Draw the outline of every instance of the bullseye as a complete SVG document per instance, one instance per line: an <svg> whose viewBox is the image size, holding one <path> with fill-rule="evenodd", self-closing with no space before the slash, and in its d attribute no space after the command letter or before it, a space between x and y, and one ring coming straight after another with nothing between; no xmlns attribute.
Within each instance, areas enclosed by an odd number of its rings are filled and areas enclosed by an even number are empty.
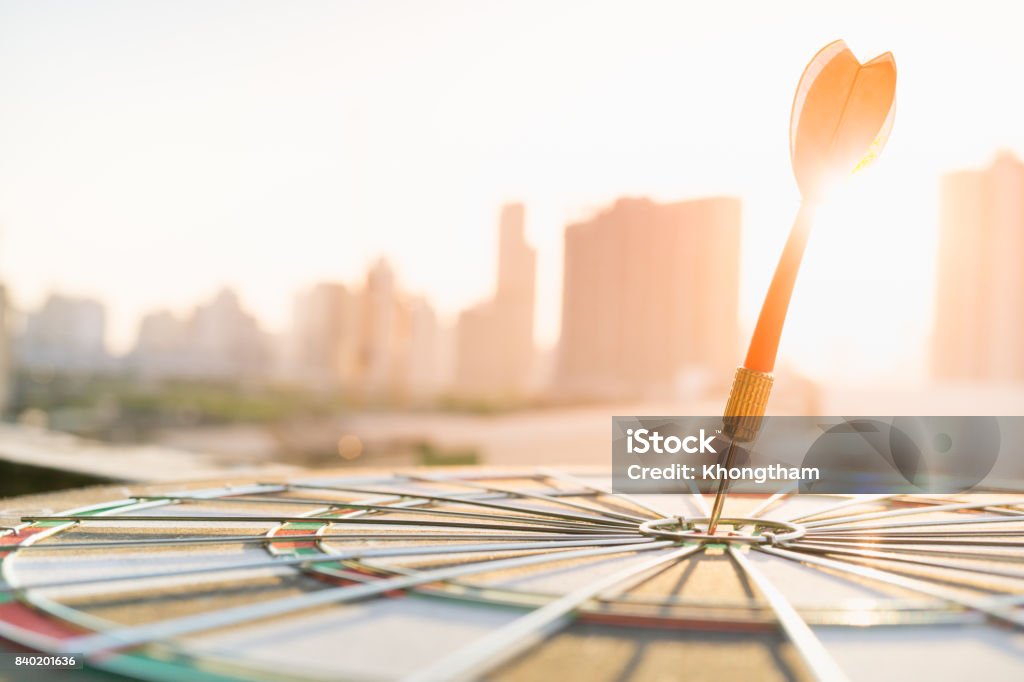
<svg viewBox="0 0 1024 682"><path fill-rule="evenodd" d="M719 526L732 526L734 533L709 533L706 528L710 522L710 517L672 517L648 521L640 525L638 530L643 535L657 539L709 543L760 545L765 544L781 544L802 538L806 532L804 526L782 521L740 517L718 519ZM750 528L749 532L736 532L744 528Z"/></svg>

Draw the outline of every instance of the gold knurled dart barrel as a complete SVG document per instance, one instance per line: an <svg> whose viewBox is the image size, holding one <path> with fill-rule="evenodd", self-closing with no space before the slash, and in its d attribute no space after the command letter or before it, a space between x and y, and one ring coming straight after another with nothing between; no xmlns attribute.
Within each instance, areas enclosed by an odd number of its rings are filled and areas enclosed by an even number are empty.
<svg viewBox="0 0 1024 682"><path fill-rule="evenodd" d="M759 432L773 384L773 377L771 373L756 371L742 366L737 368L723 418L724 430L731 440L724 464L726 468L731 467L735 454L735 442L747 443L755 440ZM721 514L729 479L723 478L719 485L709 520L708 533L714 534Z"/></svg>
<svg viewBox="0 0 1024 682"><path fill-rule="evenodd" d="M742 366L737 369L724 413L725 432L734 442L750 442L755 439L759 431L773 384L773 374L752 370Z"/></svg>

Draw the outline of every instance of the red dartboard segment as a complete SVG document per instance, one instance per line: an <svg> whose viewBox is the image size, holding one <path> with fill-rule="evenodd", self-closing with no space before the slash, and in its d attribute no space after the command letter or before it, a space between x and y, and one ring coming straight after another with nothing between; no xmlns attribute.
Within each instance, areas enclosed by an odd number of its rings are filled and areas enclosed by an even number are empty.
<svg viewBox="0 0 1024 682"><path fill-rule="evenodd" d="M27 605L17 601L8 601L0 604L0 622L26 632L60 641L69 640L82 634L83 630L72 627L61 621L46 615Z"/></svg>

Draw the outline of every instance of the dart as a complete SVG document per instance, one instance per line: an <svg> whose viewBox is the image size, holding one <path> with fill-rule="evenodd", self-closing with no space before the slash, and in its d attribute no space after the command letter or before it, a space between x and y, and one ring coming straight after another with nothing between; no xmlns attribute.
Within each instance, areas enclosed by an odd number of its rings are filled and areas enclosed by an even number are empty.
<svg viewBox="0 0 1024 682"><path fill-rule="evenodd" d="M751 443L757 438L772 387L774 367L784 323L817 206L834 185L877 158L885 144L893 123L895 106L896 67L892 54L887 52L861 64L843 41L839 39L820 50L806 67L799 81L792 106L790 128L790 150L792 169L801 194L801 203L763 303L743 365L737 369L724 413L724 432L731 440L725 459L726 469L733 464L736 443ZM708 534L715 533L728 489L728 479L721 479L709 519Z"/></svg>

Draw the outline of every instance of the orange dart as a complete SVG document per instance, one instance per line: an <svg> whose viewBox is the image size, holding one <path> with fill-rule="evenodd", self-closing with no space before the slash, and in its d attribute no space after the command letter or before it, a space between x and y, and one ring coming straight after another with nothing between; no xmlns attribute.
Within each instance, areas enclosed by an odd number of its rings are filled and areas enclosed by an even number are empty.
<svg viewBox="0 0 1024 682"><path fill-rule="evenodd" d="M893 124L895 105L896 65L889 52L861 64L841 39L820 50L804 70L797 88L791 112L790 137L791 164L803 199L766 295L744 363L736 373L725 411L724 430L731 440L724 466L731 467L735 444L754 441L759 431L773 383L773 372L784 322L809 234L816 205L833 184L874 160L881 152ZM729 483L723 478L717 492L709 521L708 532L715 533Z"/></svg>

